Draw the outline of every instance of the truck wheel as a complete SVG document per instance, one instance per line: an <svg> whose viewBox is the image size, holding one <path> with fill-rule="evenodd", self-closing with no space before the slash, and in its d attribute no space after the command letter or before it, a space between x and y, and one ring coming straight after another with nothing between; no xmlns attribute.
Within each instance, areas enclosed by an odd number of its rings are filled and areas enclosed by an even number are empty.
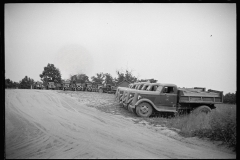
<svg viewBox="0 0 240 160"><path fill-rule="evenodd" d="M195 109L194 109L192 113L196 115L200 113L206 113L206 114L210 112L211 112L211 108L207 106L203 105L204 106L200 106Z"/></svg>
<svg viewBox="0 0 240 160"><path fill-rule="evenodd" d="M99 93L103 93L103 89L100 88L99 91Z"/></svg>
<svg viewBox="0 0 240 160"><path fill-rule="evenodd" d="M136 114L141 117L148 117L152 114L153 110L152 106L148 103L144 102L140 103L138 106L137 104L136 110Z"/></svg>

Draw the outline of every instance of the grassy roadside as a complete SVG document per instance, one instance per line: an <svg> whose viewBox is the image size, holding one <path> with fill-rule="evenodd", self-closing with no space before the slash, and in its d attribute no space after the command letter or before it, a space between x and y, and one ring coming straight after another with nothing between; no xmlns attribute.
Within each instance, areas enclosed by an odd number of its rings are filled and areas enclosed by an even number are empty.
<svg viewBox="0 0 240 160"><path fill-rule="evenodd" d="M175 128L180 129L179 134L186 137L191 137L196 136L202 138L208 138L211 140L218 141L222 141L224 145L225 144L232 148L235 152L236 150L236 105L224 104L220 104L216 105L217 108L210 113L206 115L206 114L193 115L193 114L186 115L173 117L174 118L152 118L148 120L150 123L155 124L159 124L164 125L170 128Z"/></svg>

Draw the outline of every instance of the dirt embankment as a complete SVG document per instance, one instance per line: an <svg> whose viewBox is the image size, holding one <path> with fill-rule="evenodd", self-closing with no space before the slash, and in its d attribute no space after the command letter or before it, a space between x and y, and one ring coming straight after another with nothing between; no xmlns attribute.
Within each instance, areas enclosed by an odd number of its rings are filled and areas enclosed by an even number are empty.
<svg viewBox="0 0 240 160"><path fill-rule="evenodd" d="M5 148L6 158L225 158L237 158L234 152L219 150L218 148L198 140L181 138L175 132L162 127L156 127L149 125L143 121L139 121L137 117L120 107L114 100L114 95L88 92L82 92L39 90L5 90Z"/></svg>

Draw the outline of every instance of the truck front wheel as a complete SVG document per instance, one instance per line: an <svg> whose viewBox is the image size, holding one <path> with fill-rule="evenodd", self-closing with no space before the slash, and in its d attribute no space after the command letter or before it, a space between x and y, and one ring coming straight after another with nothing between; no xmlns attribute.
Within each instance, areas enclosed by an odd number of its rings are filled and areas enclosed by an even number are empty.
<svg viewBox="0 0 240 160"><path fill-rule="evenodd" d="M152 106L148 103L144 102L142 104L141 102L138 106L137 104L136 110L136 114L141 117L148 117L152 114L153 110Z"/></svg>
<svg viewBox="0 0 240 160"><path fill-rule="evenodd" d="M194 109L192 113L198 115L196 114L202 113L206 113L206 114L210 112L211 112L211 108L207 106L203 105L204 106L200 106L195 109Z"/></svg>

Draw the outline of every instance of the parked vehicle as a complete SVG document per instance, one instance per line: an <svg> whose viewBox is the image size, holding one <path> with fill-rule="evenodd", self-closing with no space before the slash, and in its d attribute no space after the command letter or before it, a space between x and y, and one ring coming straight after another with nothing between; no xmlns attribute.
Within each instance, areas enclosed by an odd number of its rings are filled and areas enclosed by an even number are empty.
<svg viewBox="0 0 240 160"><path fill-rule="evenodd" d="M121 106L123 104L123 100L126 93L127 92L130 90L133 89L137 89L137 88L142 86L144 84L148 82L138 82L133 84L131 89L130 88L124 89L123 90L121 88L120 93L119 102ZM121 90L122 90L122 94L121 95Z"/></svg>
<svg viewBox="0 0 240 160"><path fill-rule="evenodd" d="M154 87L155 88L158 87L158 83L152 83L144 82L146 83L139 84L136 89L134 90L127 90L125 91L125 95L122 99L122 103L124 108L129 109L128 105L130 104L134 96L135 90L137 90L143 90L152 91Z"/></svg>
<svg viewBox="0 0 240 160"><path fill-rule="evenodd" d="M52 89L53 91L56 87L54 83L55 82L48 82L47 87L47 89Z"/></svg>
<svg viewBox="0 0 240 160"><path fill-rule="evenodd" d="M76 83L76 90L78 91L82 91L83 89L82 84L80 83Z"/></svg>
<svg viewBox="0 0 240 160"><path fill-rule="evenodd" d="M71 88L70 83L63 83L63 91L67 90L71 90Z"/></svg>
<svg viewBox="0 0 240 160"><path fill-rule="evenodd" d="M208 91L201 91L197 89L192 88L194 89L179 88L174 84L169 84L159 83L158 87L155 91L151 91L137 90L129 94L134 94L133 98L129 106L130 111L135 113L141 117L147 117L151 116L155 112L167 112L180 113L185 112L183 113L188 113L192 112L196 114L202 112L209 113L212 109L216 108L213 104L222 103L223 101L223 92L209 89Z"/></svg>
<svg viewBox="0 0 240 160"><path fill-rule="evenodd" d="M117 87L117 89L115 95L115 99L119 101L120 94L121 94L124 92L120 90L123 90L121 89L132 88L133 84L134 83L132 83L127 86L129 87ZM120 93L120 91L121 91L121 92Z"/></svg>
<svg viewBox="0 0 240 160"><path fill-rule="evenodd" d="M129 88L135 88L136 84L134 83L130 84L129 83L128 87L118 87L115 94L116 96L115 95L116 100L120 103L121 99L123 95L124 90L127 90Z"/></svg>
<svg viewBox="0 0 240 160"><path fill-rule="evenodd" d="M88 83L86 89L86 91L92 92L92 84Z"/></svg>
<svg viewBox="0 0 240 160"><path fill-rule="evenodd" d="M35 89L43 89L44 86L43 86L42 82L36 82L34 86Z"/></svg>
<svg viewBox="0 0 240 160"><path fill-rule="evenodd" d="M94 92L98 92L98 85L100 84L92 84L92 91Z"/></svg>
<svg viewBox="0 0 240 160"><path fill-rule="evenodd" d="M123 93L119 100L120 105L123 105L124 107L123 102L128 93L133 90L137 90L143 86L146 82L137 82L139 83L134 83L133 88L124 89L123 92Z"/></svg>
<svg viewBox="0 0 240 160"><path fill-rule="evenodd" d="M98 87L98 91L101 93L115 93L116 91L116 87L111 85L112 84L108 84L104 85L99 85Z"/></svg>
<svg viewBox="0 0 240 160"><path fill-rule="evenodd" d="M76 91L77 89L77 85L74 83L70 83L70 87L72 91Z"/></svg>

